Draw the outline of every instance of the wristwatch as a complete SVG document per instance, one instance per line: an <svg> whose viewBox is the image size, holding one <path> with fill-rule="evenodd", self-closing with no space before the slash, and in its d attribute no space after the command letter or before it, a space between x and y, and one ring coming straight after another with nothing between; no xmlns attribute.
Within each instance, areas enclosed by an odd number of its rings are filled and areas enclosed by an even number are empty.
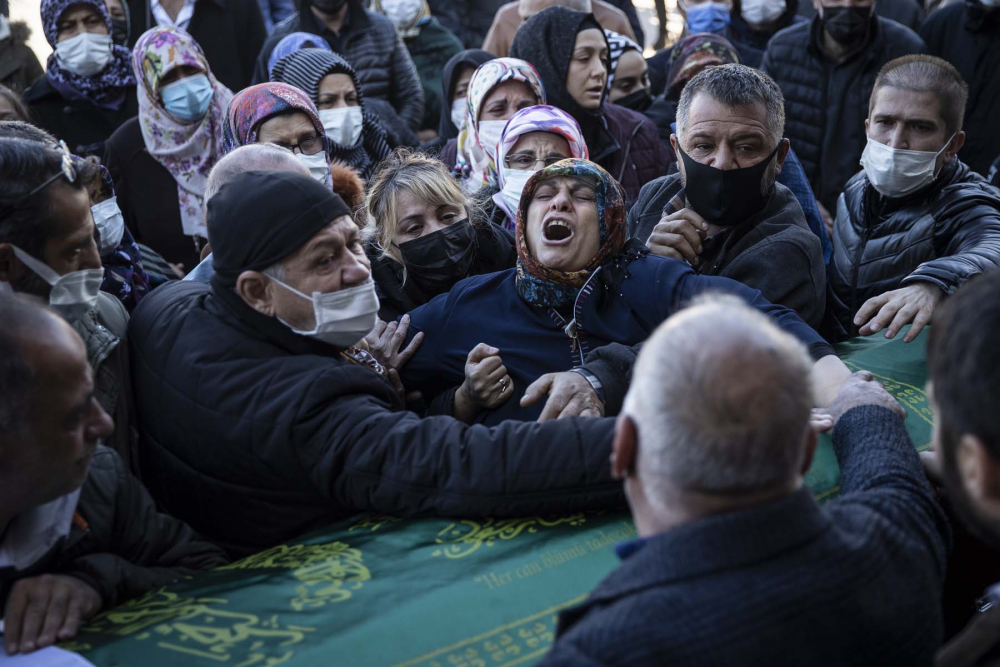
<svg viewBox="0 0 1000 667"><path fill-rule="evenodd" d="M571 371L579 374L586 379L593 389L598 398L603 405L606 401L602 383L594 374L582 367L572 369Z"/></svg>

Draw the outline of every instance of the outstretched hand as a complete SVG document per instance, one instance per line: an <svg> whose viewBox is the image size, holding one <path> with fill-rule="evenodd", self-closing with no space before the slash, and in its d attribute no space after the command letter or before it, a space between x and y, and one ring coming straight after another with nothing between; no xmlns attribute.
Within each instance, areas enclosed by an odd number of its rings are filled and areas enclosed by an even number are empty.
<svg viewBox="0 0 1000 667"><path fill-rule="evenodd" d="M902 288L887 292L867 300L861 307L855 317L854 324L859 327L859 334L865 336L872 335L887 327L885 338L893 339L904 325L913 323L902 340L907 343L912 341L931 320L934 309L942 296L942 292L936 285L926 282L918 282Z"/></svg>
<svg viewBox="0 0 1000 667"><path fill-rule="evenodd" d="M75 637L81 623L96 614L102 604L101 596L89 585L76 577L61 575L43 575L35 577L21 579L14 584L8 597L4 617L4 647L7 654L28 653Z"/></svg>
<svg viewBox="0 0 1000 667"><path fill-rule="evenodd" d="M375 328L365 337L370 353L387 369L401 370L418 349L424 338L424 332L417 333L405 349L400 349L405 341L410 321L409 315L404 315L400 321L384 322L380 319L377 320Z"/></svg>
<svg viewBox="0 0 1000 667"><path fill-rule="evenodd" d="M887 408L902 418L906 419L906 412L894 397L886 390L882 384L874 380L872 373L863 370L854 373L844 382L835 398L825 410L834 427L841 417L852 408L871 405Z"/></svg>
<svg viewBox="0 0 1000 667"><path fill-rule="evenodd" d="M570 371L543 375L529 386L521 400L520 405L526 407L533 404L547 395L548 399L538 421L542 422L552 419L558 419L571 416L600 417L604 416L605 407L588 380L578 373Z"/></svg>

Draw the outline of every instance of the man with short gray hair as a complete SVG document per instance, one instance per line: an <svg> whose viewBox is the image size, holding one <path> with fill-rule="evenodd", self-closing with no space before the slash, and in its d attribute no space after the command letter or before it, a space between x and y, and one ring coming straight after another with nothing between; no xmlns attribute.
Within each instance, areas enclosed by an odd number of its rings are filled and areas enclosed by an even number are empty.
<svg viewBox="0 0 1000 667"><path fill-rule="evenodd" d="M810 419L809 359L801 344L740 302L709 297L661 324L642 350L616 431L611 462L613 475L622 480L640 538L615 547L622 562L581 605L561 613L555 645L542 665L622 665L927 664L941 640L941 590L950 535L946 518L934 498L902 420L903 409L868 372L857 372L846 382L824 416ZM817 430L833 426L833 446L841 469L840 499L820 508L802 481L817 446Z"/></svg>
<svg viewBox="0 0 1000 667"><path fill-rule="evenodd" d="M677 111L677 132L669 138L679 158L677 173L646 183L628 217L629 235L645 243L652 253L687 261L700 274L725 276L760 290L768 300L794 310L815 329L822 322L825 306L826 278L821 242L809 228L805 216L792 191L776 182L791 144L784 137L784 103L780 89L766 74L742 65L731 64L707 68L689 81L681 95Z"/></svg>

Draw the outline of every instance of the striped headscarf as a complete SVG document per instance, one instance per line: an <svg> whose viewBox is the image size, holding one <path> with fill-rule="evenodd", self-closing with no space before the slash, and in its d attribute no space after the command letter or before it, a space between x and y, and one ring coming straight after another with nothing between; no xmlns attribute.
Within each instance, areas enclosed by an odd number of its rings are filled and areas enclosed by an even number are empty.
<svg viewBox="0 0 1000 667"><path fill-rule="evenodd" d="M314 34L305 32L293 32L280 40L275 46L268 59L268 73L270 78L276 63L282 58L289 54L304 48L316 48L332 52L331 48L325 39Z"/></svg>
<svg viewBox="0 0 1000 667"><path fill-rule="evenodd" d="M506 157L521 136L533 132L546 132L561 136L568 142L572 158L589 160L589 151L578 124L574 118L557 107L545 105L538 105L520 110L509 119L503 131L497 152L495 179L498 186L502 191L505 182L503 170ZM512 229L516 211L509 209L500 192L493 196L493 201L507 214L508 228Z"/></svg>
<svg viewBox="0 0 1000 667"><path fill-rule="evenodd" d="M516 284L519 295L530 304L557 308L572 304L581 288L594 270L622 251L626 241L626 228L623 190L616 180L600 166L587 160L570 158L536 172L527 182L521 200L517 216L515 238L517 253ZM526 239L528 209L539 186L553 177L583 177L594 183L599 229L599 250L583 269L576 271L562 271L543 266L530 253Z"/></svg>
<svg viewBox="0 0 1000 667"><path fill-rule="evenodd" d="M498 58L489 61L478 67L471 78L468 89L466 119L458 137L456 170L463 172L467 167L470 171L469 182L475 189L483 185L496 185L490 181L490 174L496 174L495 155L492 150L484 150L479 137L479 117L482 106L489 93L500 84L509 81L519 81L528 85L535 95L538 104L546 104L546 97L543 85L537 72L531 64L523 60L512 58Z"/></svg>
<svg viewBox="0 0 1000 667"><path fill-rule="evenodd" d="M133 66L140 83L137 87L139 123L145 145L150 155L166 168L176 182L183 230L186 235L207 238L207 232L203 218L203 199L209 173L222 154L222 129L226 109L233 96L231 91L216 80L200 47L188 33L173 27L163 26L148 30L138 39L132 55ZM167 112L159 99L158 88L163 77L178 66L194 67L205 74L215 91L206 114L202 119L193 123L180 122Z"/></svg>
<svg viewBox="0 0 1000 667"><path fill-rule="evenodd" d="M629 38L616 32L605 29L604 31L609 47L609 68L607 80L607 89L610 93L620 57L627 51L632 50L642 54L642 50L636 42Z"/></svg>
<svg viewBox="0 0 1000 667"><path fill-rule="evenodd" d="M229 104L223 129L223 154L227 153L240 146L256 143L260 125L271 117L294 111L302 112L308 116L319 136L326 136L315 106L302 90L287 84L270 82L251 86L237 93Z"/></svg>
<svg viewBox="0 0 1000 667"><path fill-rule="evenodd" d="M128 48L112 44L111 59L102 71L90 76L77 74L64 68L56 52L49 55L46 67L46 78L65 100L84 99L104 109L120 109L130 91L129 87L136 85ZM43 0L40 9L44 34L50 46L55 50L58 40L58 22L67 9L75 5L85 5L98 13L111 35L112 28L111 20L103 0Z"/></svg>
<svg viewBox="0 0 1000 667"><path fill-rule="evenodd" d="M320 81L329 74L347 74L352 80L363 115L363 125L361 138L355 146L344 146L331 142L331 158L354 169L366 181L371 175L376 165L391 152L385 131L375 116L366 111L362 91L356 72L346 59L337 54L319 49L304 49L287 55L276 63L271 74L272 81L290 84L304 91L314 104L318 103Z"/></svg>

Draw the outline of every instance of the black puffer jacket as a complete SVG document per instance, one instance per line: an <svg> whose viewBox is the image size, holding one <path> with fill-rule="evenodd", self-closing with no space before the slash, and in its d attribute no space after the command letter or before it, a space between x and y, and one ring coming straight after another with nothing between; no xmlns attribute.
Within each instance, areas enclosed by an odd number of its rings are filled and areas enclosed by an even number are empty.
<svg viewBox="0 0 1000 667"><path fill-rule="evenodd" d="M356 70L365 99L386 99L412 130L418 129L423 117L424 96L419 77L407 50L391 22L383 15L365 10L360 0L348 0L350 6L348 22L338 36L317 20L311 9L311 0L301 0L299 12L278 24L261 49L254 72L253 84L270 81L267 63L272 51L279 41L292 32L308 32L324 38L334 52L343 56Z"/></svg>
<svg viewBox="0 0 1000 667"><path fill-rule="evenodd" d="M859 161L866 143L864 121L867 116L869 100L878 71L889 61L901 56L925 51L925 44L913 31L889 20L873 17L869 44L842 63L833 62L820 46L821 32L819 19L794 25L777 33L769 43L760 68L779 84L785 99L786 121L785 132L802 163L818 201L832 213L847 180L859 170Z"/></svg>
<svg viewBox="0 0 1000 667"><path fill-rule="evenodd" d="M937 181L927 188L901 200L886 200L871 187L863 171L850 180L838 205L833 232L833 253L828 270L830 293L828 311L836 318L839 328L827 337L849 337L857 334L852 318L867 299L918 281L931 282L946 293L952 293L968 279L1000 265L1000 192L958 159L953 159L943 170Z"/></svg>
<svg viewBox="0 0 1000 667"><path fill-rule="evenodd" d="M970 87L963 128L968 136L959 156L969 167L983 175L987 175L992 161L1000 152L1000 132L997 125L1000 120L1000 10L989 11L977 0L949 5L932 14L923 25L921 32L930 53L945 59L955 66Z"/></svg>
<svg viewBox="0 0 1000 667"><path fill-rule="evenodd" d="M450 417L419 418L403 409L402 400L390 383L372 369L349 362L330 345L296 334L276 320L250 310L234 292L191 282L175 282L152 291L135 311L130 326L134 380L140 416L144 478L154 497L172 514L188 521L198 532L238 553L258 550L361 510L401 515L426 514L496 516L570 512L622 504L621 485L611 480L608 460L614 424L610 419L567 419L543 423L509 422L493 428L466 425Z"/></svg>
<svg viewBox="0 0 1000 667"><path fill-rule="evenodd" d="M140 482L129 474L120 458L110 449L99 447L95 453L81 491L74 520L69 534L58 542L36 563L22 572L9 567L0 569L0 608L4 607L11 588L19 579L47 574L69 575L84 581L100 594L103 608L109 608L152 589L161 587L172 581L225 564L226 558L220 549L197 536L186 524L158 511L152 499Z"/></svg>

